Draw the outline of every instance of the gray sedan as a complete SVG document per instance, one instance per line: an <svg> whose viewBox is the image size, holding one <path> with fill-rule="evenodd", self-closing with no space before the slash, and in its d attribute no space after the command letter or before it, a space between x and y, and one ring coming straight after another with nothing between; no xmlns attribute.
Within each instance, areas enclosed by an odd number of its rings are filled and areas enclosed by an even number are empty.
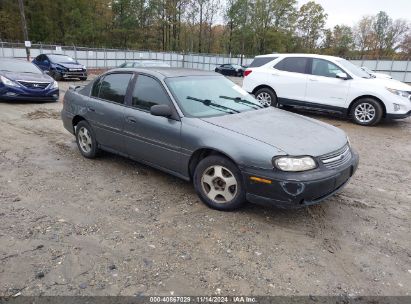
<svg viewBox="0 0 411 304"><path fill-rule="evenodd" d="M224 77L215 73L195 70L153 68L149 69L114 69L102 75L84 87L71 88L65 95L62 117L65 128L75 136L80 153L86 158L95 158L101 149L134 159L193 183L196 191L203 202L213 208L220 210L231 210L241 207L246 201L286 208L305 206L318 203L341 189L355 172L358 164L358 155L352 148L345 133L339 129L321 122L274 108L264 108L247 92Z"/></svg>

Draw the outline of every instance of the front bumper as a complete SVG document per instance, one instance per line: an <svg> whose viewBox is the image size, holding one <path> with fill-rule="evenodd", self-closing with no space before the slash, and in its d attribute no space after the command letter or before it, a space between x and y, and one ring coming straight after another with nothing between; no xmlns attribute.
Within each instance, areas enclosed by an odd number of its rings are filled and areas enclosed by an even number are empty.
<svg viewBox="0 0 411 304"><path fill-rule="evenodd" d="M242 172L246 188L247 201L261 205L268 205L283 208L297 208L317 204L333 195L343 188L356 171L359 161L359 155L353 150L351 150L352 156L350 161L339 168L331 169L322 168L311 171L296 173L289 173L274 171L268 172L265 170L251 169L247 169ZM255 182L249 179L253 176L263 178L272 182L270 184Z"/></svg>
<svg viewBox="0 0 411 304"><path fill-rule="evenodd" d="M74 78L87 78L87 71L57 71L61 76L61 77L65 79Z"/></svg>
<svg viewBox="0 0 411 304"><path fill-rule="evenodd" d="M387 113L386 116L387 119L404 119L411 116L411 109L409 112L402 114L393 114Z"/></svg>
<svg viewBox="0 0 411 304"><path fill-rule="evenodd" d="M28 88L1 86L0 89L0 100L15 101L55 101L59 99L59 88L54 89L38 90L28 89Z"/></svg>

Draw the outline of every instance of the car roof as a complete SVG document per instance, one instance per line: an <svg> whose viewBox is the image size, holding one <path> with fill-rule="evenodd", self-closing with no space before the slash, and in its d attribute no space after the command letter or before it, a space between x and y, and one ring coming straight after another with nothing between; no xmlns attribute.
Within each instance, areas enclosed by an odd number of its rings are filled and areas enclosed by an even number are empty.
<svg viewBox="0 0 411 304"><path fill-rule="evenodd" d="M118 68L107 71L110 72L126 72L124 71L135 72L146 73L151 74L160 78L178 77L195 76L219 76L224 77L219 74L213 71L207 71L196 69L175 68L165 67L146 67L142 68Z"/></svg>
<svg viewBox="0 0 411 304"><path fill-rule="evenodd" d="M290 54L284 53L274 53L270 54L267 54L255 56L255 58L274 57L307 57L311 58L330 59L332 60L341 59L340 57L324 55L314 54L294 53L288 53Z"/></svg>

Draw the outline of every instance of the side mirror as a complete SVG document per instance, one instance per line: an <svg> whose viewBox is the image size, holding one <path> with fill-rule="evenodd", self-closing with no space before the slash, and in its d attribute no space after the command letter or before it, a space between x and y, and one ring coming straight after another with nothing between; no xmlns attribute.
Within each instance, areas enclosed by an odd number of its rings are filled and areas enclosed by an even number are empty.
<svg viewBox="0 0 411 304"><path fill-rule="evenodd" d="M344 80L348 80L349 78L347 74L342 72L341 73L337 73L336 76L336 78L342 79Z"/></svg>
<svg viewBox="0 0 411 304"><path fill-rule="evenodd" d="M151 115L164 117L168 117L172 116L172 111L169 105L155 105L151 107L150 110Z"/></svg>
<svg viewBox="0 0 411 304"><path fill-rule="evenodd" d="M43 70L44 74L50 75L50 71L49 70L45 70L44 72Z"/></svg>

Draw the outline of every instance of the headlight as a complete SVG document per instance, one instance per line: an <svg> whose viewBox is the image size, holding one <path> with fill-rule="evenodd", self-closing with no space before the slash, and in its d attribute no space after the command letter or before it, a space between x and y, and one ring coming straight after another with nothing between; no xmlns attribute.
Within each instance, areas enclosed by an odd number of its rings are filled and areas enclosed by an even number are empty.
<svg viewBox="0 0 411 304"><path fill-rule="evenodd" d="M59 88L58 87L58 82L56 81L55 80L50 88L53 89Z"/></svg>
<svg viewBox="0 0 411 304"><path fill-rule="evenodd" d="M273 159L274 166L282 171L295 172L305 171L314 169L318 166L317 165L315 161L312 157L307 156L303 157L282 157Z"/></svg>
<svg viewBox="0 0 411 304"><path fill-rule="evenodd" d="M19 87L19 85L13 81L3 76L0 76L0 81L4 84L8 86L17 87Z"/></svg>
<svg viewBox="0 0 411 304"><path fill-rule="evenodd" d="M406 91L396 90L397 89L385 88L392 93L397 95L403 97L410 99L411 98L411 94L410 93Z"/></svg>

